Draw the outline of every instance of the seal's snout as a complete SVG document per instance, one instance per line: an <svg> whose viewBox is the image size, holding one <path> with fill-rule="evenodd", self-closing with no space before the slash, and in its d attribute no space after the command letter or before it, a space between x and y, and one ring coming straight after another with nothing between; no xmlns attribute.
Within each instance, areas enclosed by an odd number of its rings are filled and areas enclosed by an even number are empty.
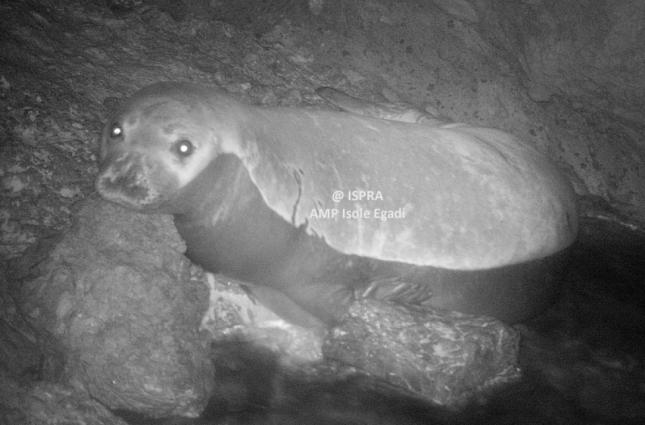
<svg viewBox="0 0 645 425"><path fill-rule="evenodd" d="M159 202L159 193L150 182L150 175L151 171L144 158L139 155L133 154L123 154L117 157L112 156L105 159L101 165L101 169L95 183L95 187L100 195L107 200L135 209L140 210L155 204Z"/></svg>

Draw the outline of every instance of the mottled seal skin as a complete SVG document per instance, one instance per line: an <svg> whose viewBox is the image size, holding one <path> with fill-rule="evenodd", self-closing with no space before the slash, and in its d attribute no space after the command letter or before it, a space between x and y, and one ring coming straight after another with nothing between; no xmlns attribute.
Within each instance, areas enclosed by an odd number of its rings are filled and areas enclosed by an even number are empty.
<svg viewBox="0 0 645 425"><path fill-rule="evenodd" d="M289 108L264 108L243 104L215 89L180 83L159 83L140 90L116 113L103 132L97 189L104 198L140 211L170 213L188 247L187 256L204 268L276 290L325 323L339 321L357 294L412 304L420 304L491 316L511 322L527 318L545 306L556 291L556 277L577 234L575 197L568 182L551 162L529 146L501 131L464 125L430 126L383 120L339 112ZM315 216L312 212L342 206L350 209L372 207L364 198L335 205L330 199L334 191L348 192L355 189L375 190L384 195L377 207L403 210L405 218L397 220L349 220Z"/></svg>

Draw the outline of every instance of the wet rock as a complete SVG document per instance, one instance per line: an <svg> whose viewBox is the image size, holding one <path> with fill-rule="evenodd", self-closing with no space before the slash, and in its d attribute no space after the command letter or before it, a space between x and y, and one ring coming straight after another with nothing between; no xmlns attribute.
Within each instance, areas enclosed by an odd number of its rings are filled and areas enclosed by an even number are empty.
<svg viewBox="0 0 645 425"><path fill-rule="evenodd" d="M475 395L498 384L513 381L520 376L517 362L519 334L494 318L476 317L454 312L424 310L418 312L371 300L363 300L352 305L347 319L325 342L323 349L326 358L333 359L356 366L374 376L380 377L393 384L400 386L442 405L460 404L470 399Z"/></svg>
<svg viewBox="0 0 645 425"><path fill-rule="evenodd" d="M287 297L272 289L255 287L251 293L245 283L220 275L206 274L199 277L209 287L209 307L202 320L201 329L209 331L214 342L219 343L245 341L267 350L277 356L285 366L296 366L322 360L322 343L325 332L322 323L303 311L308 320L299 324L291 322L273 312L269 307L273 303L291 303L290 311L297 308Z"/></svg>

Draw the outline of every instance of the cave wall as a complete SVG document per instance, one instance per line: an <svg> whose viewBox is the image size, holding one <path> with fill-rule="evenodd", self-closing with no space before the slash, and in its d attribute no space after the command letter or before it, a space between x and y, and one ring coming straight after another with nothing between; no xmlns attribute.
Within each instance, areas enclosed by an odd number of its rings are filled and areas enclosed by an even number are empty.
<svg viewBox="0 0 645 425"><path fill-rule="evenodd" d="M630 0L609 1L601 0L579 0L575 1L546 1L490 2L491 9L500 24L496 37L513 41L505 43L521 65L521 79L529 97L542 107L550 122L549 128L555 140L561 141L563 158L583 180L588 190L611 201L621 208L642 217L645 211L644 194L645 186L645 2ZM495 34L495 28L490 26L490 33Z"/></svg>

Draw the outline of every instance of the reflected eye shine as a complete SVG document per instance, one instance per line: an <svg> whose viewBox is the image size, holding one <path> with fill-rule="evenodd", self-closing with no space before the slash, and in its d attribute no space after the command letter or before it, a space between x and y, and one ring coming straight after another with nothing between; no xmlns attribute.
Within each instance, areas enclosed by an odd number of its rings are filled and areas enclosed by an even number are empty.
<svg viewBox="0 0 645 425"><path fill-rule="evenodd" d="M186 157L191 156L195 149L193 144L188 140L183 139L181 140L177 141L174 146L175 153L176 152L179 156Z"/></svg>
<svg viewBox="0 0 645 425"><path fill-rule="evenodd" d="M122 136L123 135L123 131L122 127L118 124L114 123L116 124L112 124L110 131L110 137L113 138L117 138Z"/></svg>

